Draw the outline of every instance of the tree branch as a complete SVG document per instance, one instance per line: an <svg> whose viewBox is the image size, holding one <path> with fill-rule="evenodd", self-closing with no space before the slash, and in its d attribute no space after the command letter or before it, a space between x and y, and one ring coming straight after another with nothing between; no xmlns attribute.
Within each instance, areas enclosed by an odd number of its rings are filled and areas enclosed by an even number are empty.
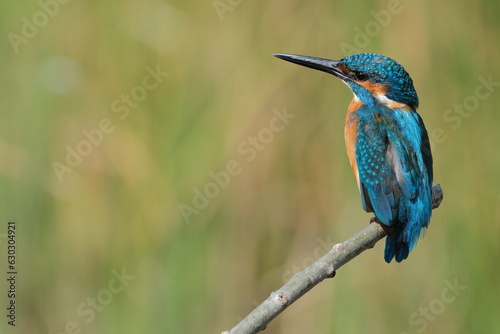
<svg viewBox="0 0 500 334"><path fill-rule="evenodd" d="M257 333L265 329L267 325L279 314L290 305L326 278L331 278L335 276L336 270L354 258L367 249L371 248L380 240L384 238L386 234L379 224L370 224L352 237L341 243L334 245L330 251L310 266L294 275L286 284L276 291L262 303L258 306L232 329L221 334L252 334ZM443 198L443 193L439 184L432 188L432 203L433 209L439 207Z"/></svg>

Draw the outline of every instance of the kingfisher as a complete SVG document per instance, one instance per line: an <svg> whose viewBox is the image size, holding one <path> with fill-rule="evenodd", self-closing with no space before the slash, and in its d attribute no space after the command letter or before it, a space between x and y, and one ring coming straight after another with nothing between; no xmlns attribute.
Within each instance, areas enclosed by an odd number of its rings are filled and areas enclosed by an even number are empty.
<svg viewBox="0 0 500 334"><path fill-rule="evenodd" d="M397 262L406 259L428 227L432 211L432 183L433 175L431 150L427 132L422 119L417 112L419 101L411 78L401 64L388 57L373 53L358 53L336 60L289 54L272 54L279 58L300 65L332 74L343 81L351 89L354 96L348 107L344 132L348 158L356 180L360 194L362 206L365 211L374 213L375 219L387 233L384 256L385 262L390 263L394 257Z"/></svg>

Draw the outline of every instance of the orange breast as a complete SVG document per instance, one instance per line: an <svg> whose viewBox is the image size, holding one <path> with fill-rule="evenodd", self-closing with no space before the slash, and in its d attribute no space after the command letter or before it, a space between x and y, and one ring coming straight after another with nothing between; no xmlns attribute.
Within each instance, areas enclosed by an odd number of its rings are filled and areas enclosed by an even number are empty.
<svg viewBox="0 0 500 334"><path fill-rule="evenodd" d="M344 132L347 151L348 158L358 186L358 190L360 187L359 180L359 176L356 159L355 148L357 136L358 121L357 114L357 110L362 106L362 102L355 98L351 102L348 108L345 125L345 132Z"/></svg>

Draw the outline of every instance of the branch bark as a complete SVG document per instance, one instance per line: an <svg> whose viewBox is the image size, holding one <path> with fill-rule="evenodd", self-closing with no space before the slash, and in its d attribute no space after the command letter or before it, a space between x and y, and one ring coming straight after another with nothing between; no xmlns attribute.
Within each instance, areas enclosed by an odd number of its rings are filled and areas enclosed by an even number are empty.
<svg viewBox="0 0 500 334"><path fill-rule="evenodd" d="M331 278L335 276L336 270L354 258L367 249L372 248L380 240L384 238L386 234L379 224L370 224L352 237L341 243L334 245L330 251L310 266L294 275L286 284L276 291L271 293L271 295L233 328L228 331L222 332L222 334L252 334L257 333L265 329L267 325L279 314L290 305L326 278ZM433 209L439 207L443 198L443 193L440 185L435 185L432 190L432 203Z"/></svg>

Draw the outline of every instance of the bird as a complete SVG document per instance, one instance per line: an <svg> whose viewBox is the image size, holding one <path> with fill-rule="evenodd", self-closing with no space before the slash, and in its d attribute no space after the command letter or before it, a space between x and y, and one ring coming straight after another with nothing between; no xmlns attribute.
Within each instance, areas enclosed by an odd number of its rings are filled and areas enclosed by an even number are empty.
<svg viewBox="0 0 500 334"><path fill-rule="evenodd" d="M362 206L365 211L374 213L372 220L378 222L387 234L383 259L389 264L394 257L398 263L406 259L428 227L432 211L432 202L433 160L428 135L422 119L418 113L419 99L410 76L401 64L391 58L373 53L361 53L353 54L337 60L291 54L275 53L274 56L283 60L331 74L343 81L351 90L354 96L348 107L345 124L344 134L348 158L355 177L360 194Z"/></svg>

